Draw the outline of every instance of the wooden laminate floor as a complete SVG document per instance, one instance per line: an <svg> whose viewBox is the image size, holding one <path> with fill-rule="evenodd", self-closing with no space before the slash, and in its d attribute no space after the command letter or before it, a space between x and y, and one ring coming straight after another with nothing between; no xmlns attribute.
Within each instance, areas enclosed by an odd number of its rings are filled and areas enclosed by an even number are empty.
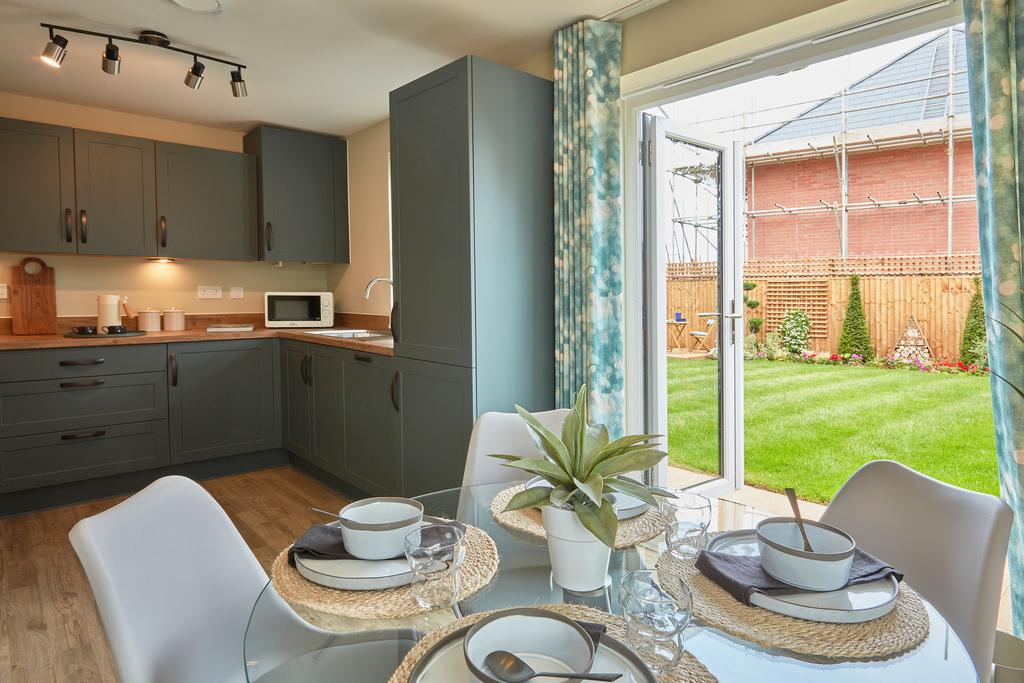
<svg viewBox="0 0 1024 683"><path fill-rule="evenodd" d="M115 668L86 578L66 535L77 521L111 507L125 498L119 497L24 515L0 518L0 681L11 683L117 681ZM268 570L277 554L315 521L321 521L309 506L338 510L348 501L340 494L296 470L285 467L200 482L224 508L264 568Z"/></svg>

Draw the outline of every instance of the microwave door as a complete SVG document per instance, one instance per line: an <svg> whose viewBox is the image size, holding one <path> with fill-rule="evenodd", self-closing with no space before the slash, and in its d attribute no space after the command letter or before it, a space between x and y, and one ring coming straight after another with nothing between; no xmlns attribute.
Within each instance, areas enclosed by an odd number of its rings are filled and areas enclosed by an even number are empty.
<svg viewBox="0 0 1024 683"><path fill-rule="evenodd" d="M321 317L319 296L293 295L275 295L268 298L266 315L268 323L289 323L298 324L319 322Z"/></svg>

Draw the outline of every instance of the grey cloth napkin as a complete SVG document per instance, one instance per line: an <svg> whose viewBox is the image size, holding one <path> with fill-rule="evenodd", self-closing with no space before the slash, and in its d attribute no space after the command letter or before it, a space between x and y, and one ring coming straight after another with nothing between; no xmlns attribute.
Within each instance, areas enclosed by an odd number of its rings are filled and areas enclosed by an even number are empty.
<svg viewBox="0 0 1024 683"><path fill-rule="evenodd" d="M350 553L345 548L341 527L328 524L315 524L306 531L292 546L288 552L288 561L291 566L295 567L295 557L300 556L304 558L319 559L358 559ZM466 527L462 523L431 517L424 517L424 523L437 523L450 524L459 528L465 533ZM402 557L401 553L394 557Z"/></svg>
<svg viewBox="0 0 1024 683"><path fill-rule="evenodd" d="M599 647L601 637L607 630L607 626L603 624L578 620L575 622L582 627L587 633L591 639L595 647Z"/></svg>
<svg viewBox="0 0 1024 683"><path fill-rule="evenodd" d="M765 572L761 567L760 558L739 556L715 552L701 551L696 562L696 568L707 577L728 592L739 601L749 605L752 594L756 592L779 595L798 593L804 590L777 580ZM898 581L902 581L903 574L875 557L859 549L855 549L850 578L847 586L867 583L893 576Z"/></svg>

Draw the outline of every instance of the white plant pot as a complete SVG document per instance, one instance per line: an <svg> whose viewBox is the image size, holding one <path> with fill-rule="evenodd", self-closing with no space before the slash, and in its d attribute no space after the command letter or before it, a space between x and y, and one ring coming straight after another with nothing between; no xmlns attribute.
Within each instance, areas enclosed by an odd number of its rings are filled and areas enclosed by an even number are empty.
<svg viewBox="0 0 1024 683"><path fill-rule="evenodd" d="M554 581L560 586L571 591L588 592L603 588L606 581L610 559L611 550L584 527L573 510L563 510L549 506L541 507L543 524L547 535L548 546Z"/></svg>

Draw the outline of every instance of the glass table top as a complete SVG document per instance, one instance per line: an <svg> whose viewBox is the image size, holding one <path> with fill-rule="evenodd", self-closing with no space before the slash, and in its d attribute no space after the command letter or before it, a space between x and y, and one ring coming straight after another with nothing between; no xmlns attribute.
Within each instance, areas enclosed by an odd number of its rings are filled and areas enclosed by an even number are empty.
<svg viewBox="0 0 1024 683"><path fill-rule="evenodd" d="M634 549L613 552L605 589L584 594L566 591L552 582L546 544L512 534L494 521L489 510L490 500L509 483L452 489L417 497L424 505L426 515L449 518L477 526L487 532L497 545L500 561L497 575L485 589L457 605L456 610L436 611L389 621L329 618L294 612L277 594L270 582L255 601L243 640L247 680L261 683L319 681L385 683L406 653L426 633L462 615L504 608L573 602L617 614L619 581L626 571L653 567L664 546L661 537ZM869 681L875 683L922 681L934 683L978 681L967 651L942 617L926 602L931 624L929 636L921 646L899 657L873 662L815 662L784 651L770 650L703 626L696 619L685 632L686 647L723 683L750 681L797 683L823 680L837 683ZM770 516L743 505L721 498L714 501L710 532L752 528L759 519Z"/></svg>

